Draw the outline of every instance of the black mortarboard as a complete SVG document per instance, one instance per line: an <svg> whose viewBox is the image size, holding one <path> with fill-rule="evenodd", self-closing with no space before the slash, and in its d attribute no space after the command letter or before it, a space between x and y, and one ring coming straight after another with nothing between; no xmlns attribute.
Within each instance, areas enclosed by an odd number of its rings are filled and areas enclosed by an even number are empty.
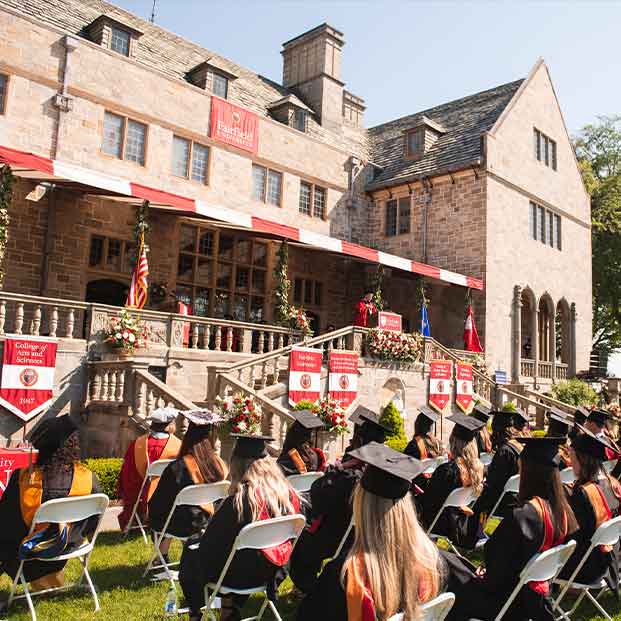
<svg viewBox="0 0 621 621"><path fill-rule="evenodd" d="M35 428L30 437L31 444L40 452L50 454L63 446L68 438L77 430L77 426L68 414L58 417L45 419Z"/></svg>
<svg viewBox="0 0 621 621"><path fill-rule="evenodd" d="M559 462L558 447L567 440L563 437L517 437L516 440L525 446L520 455L521 459L527 461L533 461L543 465L558 466Z"/></svg>
<svg viewBox="0 0 621 621"><path fill-rule="evenodd" d="M514 420L515 412L511 411L497 410L492 412L493 416L492 423L492 429L503 429L514 425Z"/></svg>
<svg viewBox="0 0 621 621"><path fill-rule="evenodd" d="M349 420L358 425L362 425L366 423L370 423L381 428L386 431L390 432L391 430L389 427L380 422L380 415L365 407L366 406L359 405L353 413Z"/></svg>
<svg viewBox="0 0 621 621"><path fill-rule="evenodd" d="M427 406L422 406L419 408L420 414L421 414L430 420L435 424L440 418L439 414L429 407Z"/></svg>
<svg viewBox="0 0 621 621"><path fill-rule="evenodd" d="M351 456L367 464L360 482L363 489L377 496L393 500L403 498L409 492L413 480L425 470L421 461L396 451L385 445L376 442L372 442L351 452Z"/></svg>
<svg viewBox="0 0 621 621"><path fill-rule="evenodd" d="M612 414L606 410L600 409L596 409L591 411L587 419L602 427L605 426L607 421L612 418Z"/></svg>
<svg viewBox="0 0 621 621"><path fill-rule="evenodd" d="M583 424L589 416L592 410L584 406L578 406L575 411L574 418L577 423Z"/></svg>
<svg viewBox="0 0 621 621"><path fill-rule="evenodd" d="M452 422L455 424L452 433L458 437L466 441L474 439L476 432L485 426L485 423L472 416L468 416L461 413L456 413L446 419Z"/></svg>
<svg viewBox="0 0 621 621"><path fill-rule="evenodd" d="M529 422L529 418L527 413L521 408L517 407L514 413L514 417L515 425L518 429L522 427Z"/></svg>
<svg viewBox="0 0 621 621"><path fill-rule="evenodd" d="M597 436L579 424L575 424L581 433L574 438L571 445L575 451L587 454L600 460L605 461L609 459L608 450L614 451L614 449L608 442L608 441L600 436Z"/></svg>
<svg viewBox="0 0 621 621"><path fill-rule="evenodd" d="M221 424L226 419L218 412L202 408L201 409L197 409L180 412L182 416L186 418L191 423L200 427L211 425L216 425Z"/></svg>
<svg viewBox="0 0 621 621"><path fill-rule="evenodd" d="M321 419L310 410L295 410L291 413L296 422L306 429L310 431L322 428L324 424Z"/></svg>
<svg viewBox="0 0 621 621"><path fill-rule="evenodd" d="M474 407L472 415L478 420L486 424L491 417L491 409L487 407L481 403L477 403Z"/></svg>
<svg viewBox="0 0 621 621"><path fill-rule="evenodd" d="M273 437L268 436L237 434L229 434L237 440L233 451L233 456L244 458L254 458L259 459L267 456L268 454L266 443L274 440Z"/></svg>
<svg viewBox="0 0 621 621"><path fill-rule="evenodd" d="M552 407L549 411L549 421L547 434L552 437L566 436L573 425L573 422L566 413L556 408Z"/></svg>

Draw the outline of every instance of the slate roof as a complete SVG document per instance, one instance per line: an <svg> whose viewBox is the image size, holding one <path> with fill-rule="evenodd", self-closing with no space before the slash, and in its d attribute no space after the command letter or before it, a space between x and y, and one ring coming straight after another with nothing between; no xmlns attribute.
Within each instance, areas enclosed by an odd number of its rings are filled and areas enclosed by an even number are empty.
<svg viewBox="0 0 621 621"><path fill-rule="evenodd" d="M477 162L482 157L481 146L481 134L491 128L524 80L522 79L379 125L368 130L371 151L370 159L382 169L367 186L367 189L377 189L390 186L430 174L462 169ZM404 156L404 131L419 124L424 116L443 126L446 131L425 154L420 160L407 160Z"/></svg>

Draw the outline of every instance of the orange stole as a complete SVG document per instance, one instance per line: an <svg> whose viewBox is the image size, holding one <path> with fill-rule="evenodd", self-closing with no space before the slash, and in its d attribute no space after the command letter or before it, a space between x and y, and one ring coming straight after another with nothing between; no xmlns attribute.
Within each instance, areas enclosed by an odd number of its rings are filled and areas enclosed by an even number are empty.
<svg viewBox="0 0 621 621"><path fill-rule="evenodd" d="M420 454L420 458L421 460L429 458L428 457L428 453L426 444L423 437L419 436L415 436L415 438L414 438L419 449Z"/></svg>
<svg viewBox="0 0 621 621"><path fill-rule="evenodd" d="M193 455L188 454L183 457L184 462L194 484L197 485L205 483L204 479ZM200 505L201 509L209 515L213 515L214 511L213 503L202 505ZM224 472L224 478L226 478L228 471L227 466L219 456L215 456L219 460Z"/></svg>
<svg viewBox="0 0 621 621"><path fill-rule="evenodd" d="M347 568L346 594L347 610L347 621L375 621L376 617L374 603L372 598L364 582L363 577L364 571L362 567L361 559L354 557L349 562Z"/></svg>
<svg viewBox="0 0 621 621"><path fill-rule="evenodd" d="M288 454L299 473L303 474L307 472L307 468L303 460L298 451L295 448L288 451Z"/></svg>
<svg viewBox="0 0 621 621"><path fill-rule="evenodd" d="M466 467L464 460L460 457L455 460L455 462L458 468L462 487L468 487L472 485L470 475ZM473 515L473 512L471 508L467 506L461 506L460 509L464 514L469 515Z"/></svg>
<svg viewBox="0 0 621 621"><path fill-rule="evenodd" d="M136 469L140 476L144 479L149 463L147 450L149 435L146 434L137 438L134 445L134 458ZM167 442L157 460L171 459L175 459L178 455L179 450L182 442L175 436L171 434L168 439ZM155 477L149 481L147 491L146 502L150 499L157 486L160 477Z"/></svg>

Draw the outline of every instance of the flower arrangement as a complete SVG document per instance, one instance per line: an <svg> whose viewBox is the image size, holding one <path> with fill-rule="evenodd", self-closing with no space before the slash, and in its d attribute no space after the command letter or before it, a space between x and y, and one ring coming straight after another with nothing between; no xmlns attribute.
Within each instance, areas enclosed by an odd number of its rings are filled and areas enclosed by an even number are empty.
<svg viewBox="0 0 621 621"><path fill-rule="evenodd" d="M311 334L312 332L309 319L303 310L290 305L289 310L289 320L291 327L300 331L306 336Z"/></svg>
<svg viewBox="0 0 621 621"><path fill-rule="evenodd" d="M327 397L320 400L312 406L312 410L321 420L324 424L326 431L341 435L346 433L348 429L345 410L337 400Z"/></svg>
<svg viewBox="0 0 621 621"><path fill-rule="evenodd" d="M603 409L604 409L608 412L616 419L617 419L621 418L621 407L616 403L610 403L605 405Z"/></svg>
<svg viewBox="0 0 621 621"><path fill-rule="evenodd" d="M216 408L222 415L225 419L230 433L250 435L256 435L261 433L261 414L252 397L237 394L234 396L229 396L224 398L216 397Z"/></svg>
<svg viewBox="0 0 621 621"><path fill-rule="evenodd" d="M478 353L469 359L473 367L473 369L486 376L490 378L490 374L484 356Z"/></svg>
<svg viewBox="0 0 621 621"><path fill-rule="evenodd" d="M122 310L118 317L111 317L108 328L104 333L104 342L109 343L114 349L121 349L127 352L132 353L137 348L144 346L148 339L148 328L143 323L138 315L133 315L127 310Z"/></svg>
<svg viewBox="0 0 621 621"><path fill-rule="evenodd" d="M390 360L404 362L414 362L420 359L423 345L423 337L420 333L410 334L378 329L373 329L368 332L366 343L367 350L369 354L382 360Z"/></svg>

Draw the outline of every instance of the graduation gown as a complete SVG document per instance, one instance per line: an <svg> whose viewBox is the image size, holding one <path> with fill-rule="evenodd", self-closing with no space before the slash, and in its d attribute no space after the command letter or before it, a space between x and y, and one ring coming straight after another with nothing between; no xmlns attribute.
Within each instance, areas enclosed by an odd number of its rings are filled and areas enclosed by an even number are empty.
<svg viewBox="0 0 621 621"><path fill-rule="evenodd" d="M573 485L571 491L570 502L579 526L578 531L572 535L572 539L576 540L576 549L561 572L561 577L566 578L570 577L585 554L590 544L591 538L595 531L602 523L619 515L620 509L620 503L607 478L597 482L584 485ZM603 549L599 548L594 549L576 577L579 582L588 584L598 582L605 577L615 591L618 583L618 545L611 549Z"/></svg>
<svg viewBox="0 0 621 621"><path fill-rule="evenodd" d="M364 327L368 327L368 316L376 313L377 310L373 302L367 302L364 300L360 300L356 305L355 313L354 318L354 326Z"/></svg>
<svg viewBox="0 0 621 621"><path fill-rule="evenodd" d="M439 457L442 453L442 446L432 434L427 434L423 436L415 435L405 448L404 452L405 454L420 460ZM426 475L424 474L419 476L414 480L414 484L425 494L429 481L432 475ZM417 497L417 510L421 511L421 499ZM437 450L440 446L440 451Z"/></svg>
<svg viewBox="0 0 621 621"><path fill-rule="evenodd" d="M492 452L492 448L490 436L489 432L486 427L484 427L477 432L475 437L479 454Z"/></svg>
<svg viewBox="0 0 621 621"><path fill-rule="evenodd" d="M29 533L34 511L40 504L30 506L30 512L26 513L22 504L25 480L29 478L28 468L14 470L0 502L0 563L0 570L14 577L19 567L18 551L23 540ZM84 466L79 465L82 480L81 489L78 494L74 480L75 465L71 470L53 473L47 478L43 475L42 483L41 504L49 500L101 492L97 476ZM30 582L59 572L66 566L66 561L51 562L32 560L24 564L26 581ZM90 518L72 526L69 545L79 546L85 537L93 534L97 518Z"/></svg>
<svg viewBox="0 0 621 621"><path fill-rule="evenodd" d="M313 589L324 560L333 557L350 523L352 516L351 495L362 474L363 464L355 459L338 466L330 468L323 477L314 482L311 488L312 520L310 525L302 533L292 555L290 567L290 575L296 587L307 593ZM349 541L342 550L347 551L351 545ZM350 541L354 540L352 534Z"/></svg>
<svg viewBox="0 0 621 621"><path fill-rule="evenodd" d="M324 452L317 448L310 448L307 455L307 459L304 459L301 452L296 449L291 449L290 451L281 453L277 460L278 464L286 476L301 474L308 472L314 472L321 471L325 468L326 460Z"/></svg>
<svg viewBox="0 0 621 621"><path fill-rule="evenodd" d="M194 484L211 483L216 481L204 481L191 455L177 459L167 466L163 473L158 485L148 503L150 527L158 532L162 530L177 495L184 488ZM204 507L183 505L176 508L167 529L168 532L178 537L188 537L203 530L206 526L209 519L213 513L213 506L209 505ZM221 463L226 479L227 468L223 461L218 456L217 458Z"/></svg>
<svg viewBox="0 0 621 621"><path fill-rule="evenodd" d="M468 562L452 553L441 551L450 568L448 590L456 594L455 605L447 617L447 621L462 621L473 618L489 621L493 620L507 600L518 582L520 573L533 555L563 542L564 537L559 541L552 541L553 529L550 521L546 527L546 520L532 501L513 509L501 523L485 545L484 551L485 575L481 578L477 576ZM546 592L550 585L544 585L525 585L503 619L510 621L553 621L552 603ZM551 521L549 506L544 502L548 516Z"/></svg>

